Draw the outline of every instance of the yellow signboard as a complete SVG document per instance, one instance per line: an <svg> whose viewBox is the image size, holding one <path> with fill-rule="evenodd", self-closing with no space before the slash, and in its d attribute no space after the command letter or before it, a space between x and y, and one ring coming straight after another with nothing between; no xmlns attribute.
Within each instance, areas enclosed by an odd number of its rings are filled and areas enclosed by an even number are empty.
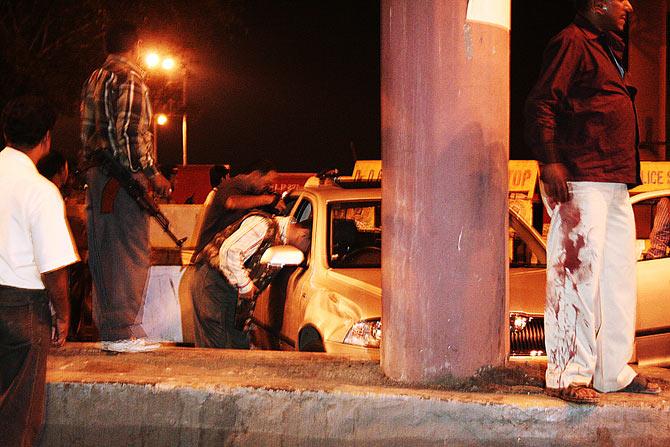
<svg viewBox="0 0 670 447"><path fill-rule="evenodd" d="M534 160L509 160L508 167L509 206L513 209L525 220L532 225L532 199L535 191L538 175L538 163Z"/></svg>
<svg viewBox="0 0 670 447"><path fill-rule="evenodd" d="M382 164L381 160L357 160L355 164L352 177L357 180L361 180L365 181L372 180L381 180L382 176Z"/></svg>
<svg viewBox="0 0 670 447"><path fill-rule="evenodd" d="M649 161L643 161L641 164L641 178L643 184L632 189L631 192L636 193L664 189L670 189L670 162L666 161L655 162Z"/></svg>
<svg viewBox="0 0 670 447"><path fill-rule="evenodd" d="M519 196L521 192L527 198L532 198L535 190L538 174L538 163L534 160L510 160L508 165L509 177L509 188L510 196Z"/></svg>
<svg viewBox="0 0 670 447"><path fill-rule="evenodd" d="M539 169L537 161L531 160L509 160L509 187L510 197L514 197L519 198L520 193L524 193L529 199L533 195L538 178ZM631 190L632 193L636 193L664 189L670 189L670 161L643 161L641 164L641 178L643 184Z"/></svg>

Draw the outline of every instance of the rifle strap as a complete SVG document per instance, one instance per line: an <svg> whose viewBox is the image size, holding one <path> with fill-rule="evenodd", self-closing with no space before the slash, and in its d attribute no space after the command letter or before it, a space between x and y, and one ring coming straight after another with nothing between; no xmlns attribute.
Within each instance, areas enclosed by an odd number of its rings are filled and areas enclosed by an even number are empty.
<svg viewBox="0 0 670 447"><path fill-rule="evenodd" d="M100 214L110 214L113 212L115 199L121 186L118 180L114 177L110 177L103 188L101 195L101 203Z"/></svg>

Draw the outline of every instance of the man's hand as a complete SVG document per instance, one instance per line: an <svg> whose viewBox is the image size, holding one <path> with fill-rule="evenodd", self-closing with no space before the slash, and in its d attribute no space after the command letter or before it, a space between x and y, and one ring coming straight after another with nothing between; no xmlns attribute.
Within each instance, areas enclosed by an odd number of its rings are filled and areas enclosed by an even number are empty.
<svg viewBox="0 0 670 447"><path fill-rule="evenodd" d="M280 213L283 214L287 207L284 201L284 198L282 198L275 204L274 208Z"/></svg>
<svg viewBox="0 0 670 447"><path fill-rule="evenodd" d="M568 172L565 166L561 163L551 163L541 166L541 180L543 181L545 188L545 192L550 199L557 203L563 203L568 201L572 198L567 184L568 176Z"/></svg>
<svg viewBox="0 0 670 447"><path fill-rule="evenodd" d="M252 283L252 289L249 291L245 293L241 293L239 294L239 298L243 300L252 300L256 293L258 293L258 288L254 285Z"/></svg>
<svg viewBox="0 0 670 447"><path fill-rule="evenodd" d="M158 173L149 179L153 189L158 196L166 198L170 197L172 191L170 183L162 174Z"/></svg>
<svg viewBox="0 0 670 447"><path fill-rule="evenodd" d="M68 332L69 328L69 321L56 317L55 317L52 325L52 336L51 343L53 347L59 348L64 346Z"/></svg>
<svg viewBox="0 0 670 447"><path fill-rule="evenodd" d="M45 285L52 308L52 345L58 347L63 346L68 333L70 309L69 300L68 268L65 267L42 274L42 279Z"/></svg>

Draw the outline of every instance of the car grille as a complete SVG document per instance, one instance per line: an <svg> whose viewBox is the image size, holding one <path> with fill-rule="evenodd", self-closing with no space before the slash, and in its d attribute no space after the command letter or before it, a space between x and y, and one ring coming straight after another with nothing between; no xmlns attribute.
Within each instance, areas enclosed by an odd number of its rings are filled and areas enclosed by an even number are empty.
<svg viewBox="0 0 670 447"><path fill-rule="evenodd" d="M510 317L510 349L511 355L543 355L546 353L544 341L544 330L543 317L540 316L536 317L519 314L512 314ZM524 328L520 330L514 330L514 320L518 317L526 318L526 323Z"/></svg>

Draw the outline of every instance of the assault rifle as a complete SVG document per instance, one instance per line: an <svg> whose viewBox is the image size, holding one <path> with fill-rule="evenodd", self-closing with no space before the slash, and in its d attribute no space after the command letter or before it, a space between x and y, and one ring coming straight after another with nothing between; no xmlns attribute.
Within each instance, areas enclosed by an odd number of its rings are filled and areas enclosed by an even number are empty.
<svg viewBox="0 0 670 447"><path fill-rule="evenodd" d="M252 319L257 300L262 293L270 284L282 267L264 265L259 263L251 269L250 277L253 277L253 282L258 290L250 300L238 298L237 303L234 321L234 327L238 330L244 332L248 332L251 328ZM263 249L258 251L264 251Z"/></svg>
<svg viewBox="0 0 670 447"><path fill-rule="evenodd" d="M92 157L95 164L99 164L101 168L107 175L116 179L138 206L156 220L166 234L173 240L177 247L181 247L187 238L178 239L170 229L170 223L166 216L162 213L152 197L150 197L143 185L134 178L129 170L116 160L110 151L102 149L95 152Z"/></svg>

